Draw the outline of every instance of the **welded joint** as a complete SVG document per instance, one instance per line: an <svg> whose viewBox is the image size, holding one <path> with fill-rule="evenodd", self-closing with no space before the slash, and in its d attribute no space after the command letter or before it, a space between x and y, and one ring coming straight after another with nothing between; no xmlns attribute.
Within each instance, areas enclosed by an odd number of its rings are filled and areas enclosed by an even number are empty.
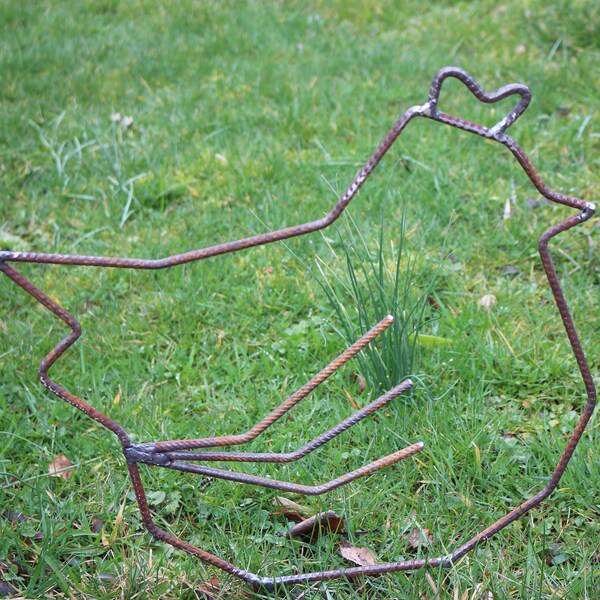
<svg viewBox="0 0 600 600"><path fill-rule="evenodd" d="M153 445L152 444L138 445L134 444L128 447L122 449L128 464L141 463L156 466L167 466L172 462L166 455L153 451L148 451L146 448Z"/></svg>
<svg viewBox="0 0 600 600"><path fill-rule="evenodd" d="M437 108L436 102L431 100L421 105L414 108L415 113L424 116L434 119L436 118L438 113Z"/></svg>
<svg viewBox="0 0 600 600"><path fill-rule="evenodd" d="M592 216L595 213L596 209L596 205L593 203L589 202L585 202L585 207L580 216L581 220L586 220Z"/></svg>

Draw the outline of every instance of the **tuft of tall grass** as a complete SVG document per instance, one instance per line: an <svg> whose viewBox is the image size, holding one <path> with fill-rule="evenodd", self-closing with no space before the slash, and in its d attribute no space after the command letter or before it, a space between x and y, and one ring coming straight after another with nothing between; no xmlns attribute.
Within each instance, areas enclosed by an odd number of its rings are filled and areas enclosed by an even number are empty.
<svg viewBox="0 0 600 600"><path fill-rule="evenodd" d="M387 235L385 220L382 216L377 243L370 245L355 221L349 216L335 230L338 237L335 241L325 237L330 255L316 257L316 269L311 272L324 293L339 320L338 332L349 344L388 314L394 317L394 324L357 357L360 371L371 386L380 391L390 389L408 376L418 377L423 336L419 333L429 314L428 299L435 283L435 275L427 277L415 270L417 254L411 254L406 247L405 220L403 215L399 234L396 240ZM427 336L428 344L446 343L444 339Z"/></svg>

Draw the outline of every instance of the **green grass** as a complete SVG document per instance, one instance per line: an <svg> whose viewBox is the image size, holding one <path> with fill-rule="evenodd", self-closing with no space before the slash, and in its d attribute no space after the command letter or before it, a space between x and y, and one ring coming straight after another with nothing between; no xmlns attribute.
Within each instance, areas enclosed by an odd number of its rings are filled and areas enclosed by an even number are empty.
<svg viewBox="0 0 600 600"><path fill-rule="evenodd" d="M368 385L376 392L384 393L408 377L419 378L420 352L423 343L433 347L450 343L447 339L419 333L428 321L436 319L427 301L435 286L435 276L440 267L434 268L434 273L415 272L413 266L419 257L404 252L405 233L403 224L395 224L394 239L389 241L386 232L386 208L384 204L379 227L379 238L374 248L372 239L364 238L361 229L351 217L342 219L347 226L333 226L333 238L325 237L328 247L325 254L317 256L314 265L294 255L319 285L335 314L335 321L340 323L339 333L348 345L390 313L394 318L393 324L372 344L366 347L356 358L356 368L364 377L363 385Z"/></svg>
<svg viewBox="0 0 600 600"><path fill-rule="evenodd" d="M515 81L530 85L535 99L512 131L551 187L593 201L599 199L600 16L596 1L422 2L175 3L96 1L59 3L0 0L0 244L14 250L158 257L231 239L320 217L330 207L400 113L425 99L433 73L448 63L468 69L488 90ZM422 387L302 461L285 467L248 466L247 471L299 482L324 481L420 439L427 447L417 458L319 498L293 498L314 510L334 509L347 518L350 542L369 547L380 561L424 555L410 550L402 535L420 526L433 532L432 555L449 551L543 486L583 403L582 387L537 256L537 239L545 227L572 213L546 204L530 209L525 199L538 197L514 160L499 145L422 120L412 123L349 209L367 245L376 253L384 205L387 239L397 248L405 218L403 247L418 278L439 269L433 294L435 309L421 333L453 339L452 345L422 351ZM276 245L157 273L23 265L19 269L81 320L85 336L54 370L55 378L121 422L139 442L243 431L342 350L341 323L323 291L293 254L309 265L328 254L334 231L312 236ZM108 433L42 388L34 376L39 359L64 335L64 327L4 279L0 320L0 574L22 597L196 598L198 585L216 575L223 586L219 598L242 597L241 584L150 538L141 525L118 445ZM600 581L598 418L594 417L558 490L541 508L509 527L450 570L308 586L304 598L486 598L597 598ZM159 524L190 541L267 575L347 565L330 534L307 548L283 540L288 523L274 512L272 491L144 469ZM598 217L553 243L553 254L591 365L598 371ZM293 449L343 418L374 397L372 386L360 395L351 364L250 448ZM449 82L441 98L442 109L482 123L496 123L510 102L482 107L456 82ZM62 453L77 467L69 482L48 476L48 463ZM495 294L499 304L488 313L477 305L483 294ZM127 131L110 120L113 113L134 117ZM502 220L506 197L512 199L512 217ZM516 275L504 275L507 264L519 269Z"/></svg>

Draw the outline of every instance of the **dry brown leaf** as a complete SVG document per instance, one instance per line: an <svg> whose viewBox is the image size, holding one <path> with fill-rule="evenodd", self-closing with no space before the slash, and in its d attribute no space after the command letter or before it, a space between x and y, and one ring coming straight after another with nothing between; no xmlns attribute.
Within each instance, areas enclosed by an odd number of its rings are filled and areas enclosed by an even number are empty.
<svg viewBox="0 0 600 600"><path fill-rule="evenodd" d="M17 590L10 585L9 583L4 581L2 577L0 577L0 597L10 597L17 593Z"/></svg>
<svg viewBox="0 0 600 600"><path fill-rule="evenodd" d="M58 477L68 481L73 476L73 470L69 468L74 465L65 455L61 454L56 456L53 461L49 464L48 469L49 474L54 477Z"/></svg>
<svg viewBox="0 0 600 600"><path fill-rule="evenodd" d="M433 310L440 310L441 306L439 302L434 296L430 295L427 297L427 301L430 306L431 306Z"/></svg>
<svg viewBox="0 0 600 600"><path fill-rule="evenodd" d="M221 591L221 586L219 581L215 575L211 579L203 583L198 587L198 591L205 600L214 600Z"/></svg>
<svg viewBox="0 0 600 600"><path fill-rule="evenodd" d="M375 557L369 549L365 547L355 547L346 542L344 542L339 550L341 555L348 560L360 566L373 566L377 564Z"/></svg>
<svg viewBox="0 0 600 600"><path fill-rule="evenodd" d="M272 512L273 515L281 515L285 517L289 521L295 522L296 523L300 523L304 521L305 517L298 513L294 511L290 511L285 509L282 509Z"/></svg>
<svg viewBox="0 0 600 600"><path fill-rule="evenodd" d="M343 533L345 523L343 518L338 515L333 511L327 511L313 516L306 519L291 528L286 535L287 539L295 538L299 538L304 541L309 542L316 538L322 532L326 532Z"/></svg>
<svg viewBox="0 0 600 600"><path fill-rule="evenodd" d="M29 570L26 564L27 563L19 562L17 561L12 558L11 558L7 561L9 562L15 567L18 575L22 577L28 576L29 574Z"/></svg>
<svg viewBox="0 0 600 600"><path fill-rule="evenodd" d="M433 534L427 529L414 528L411 532L403 534L402 539L406 541L409 547L413 550L418 550L422 545L426 545L433 544L434 541Z"/></svg>
<svg viewBox="0 0 600 600"><path fill-rule="evenodd" d="M429 573L425 573L425 577L434 594L439 595L437 586L433 580L433 579Z"/></svg>
<svg viewBox="0 0 600 600"><path fill-rule="evenodd" d="M17 524L27 520L27 518L20 512L12 511L8 510L1 513L0 518L5 519L12 525L17 525Z"/></svg>
<svg viewBox="0 0 600 600"><path fill-rule="evenodd" d="M358 410L360 409L360 407L356 402L350 393L344 387L344 392L346 395L350 404L353 409Z"/></svg>
<svg viewBox="0 0 600 600"><path fill-rule="evenodd" d="M106 534L104 527L101 530L101 543L104 548L110 548L111 545L109 540Z"/></svg>
<svg viewBox="0 0 600 600"><path fill-rule="evenodd" d="M365 391L366 387L366 383L364 377L363 377L358 373L354 373L354 377L356 380L358 384L358 390L359 394L361 394Z"/></svg>
<svg viewBox="0 0 600 600"><path fill-rule="evenodd" d="M291 500L281 496L278 496L271 501L274 506L280 506L285 509L282 514L286 515L286 513L302 515L303 518L309 517L314 515L314 511L310 508L299 504ZM297 520L292 518L291 520Z"/></svg>
<svg viewBox="0 0 600 600"><path fill-rule="evenodd" d="M90 526L90 530L94 533L99 533L102 531L104 523L100 518L94 517L91 522Z"/></svg>

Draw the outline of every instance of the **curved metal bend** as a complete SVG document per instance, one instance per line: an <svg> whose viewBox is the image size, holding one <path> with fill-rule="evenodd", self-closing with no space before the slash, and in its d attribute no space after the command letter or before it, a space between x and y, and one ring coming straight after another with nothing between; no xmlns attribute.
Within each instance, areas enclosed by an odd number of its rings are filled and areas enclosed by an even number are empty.
<svg viewBox="0 0 600 600"><path fill-rule="evenodd" d="M0 251L0 270L70 327L72 331L43 360L39 370L40 380L48 389L115 433L121 442L144 524L154 536L244 580L253 586L273 590L277 585L414 570L424 567L450 566L475 547L539 504L552 493L557 486L592 414L596 403L596 392L591 374L548 250L548 244L553 237L589 219L596 209L593 204L552 190L543 181L517 142L504 133L526 109L531 99L530 89L520 84L512 84L488 93L466 72L456 67L447 67L440 70L433 79L427 103L410 108L402 114L328 214L318 220L160 259L144 259ZM140 269L160 269L295 237L325 228L337 219L413 117L424 117L499 142L508 148L539 192L550 201L574 208L580 212L543 232L539 244L539 252L547 278L585 386L587 402L554 470L545 486L536 494L449 554L438 557L278 577L260 577L190 544L155 526L146 498L137 463L173 468L260 485L309 493L324 487L341 485L350 478L356 478L420 450L423 444L418 443L321 486L300 486L223 470L186 464L180 461L211 460L277 462L296 460L340 433L387 402L384 396L297 451L283 455L224 452L188 452L193 448L204 448L244 443L257 436L350 358L387 326L384 320L250 431L246 434L194 440L184 440L133 445L120 425L49 378L48 369L82 335L79 323L66 311L7 264L11 262L42 263ZM446 78L458 78L481 102L494 103L513 95L521 97L515 107L493 127L489 128L440 111L438 107L441 89ZM398 392L397 387L387 395Z"/></svg>

